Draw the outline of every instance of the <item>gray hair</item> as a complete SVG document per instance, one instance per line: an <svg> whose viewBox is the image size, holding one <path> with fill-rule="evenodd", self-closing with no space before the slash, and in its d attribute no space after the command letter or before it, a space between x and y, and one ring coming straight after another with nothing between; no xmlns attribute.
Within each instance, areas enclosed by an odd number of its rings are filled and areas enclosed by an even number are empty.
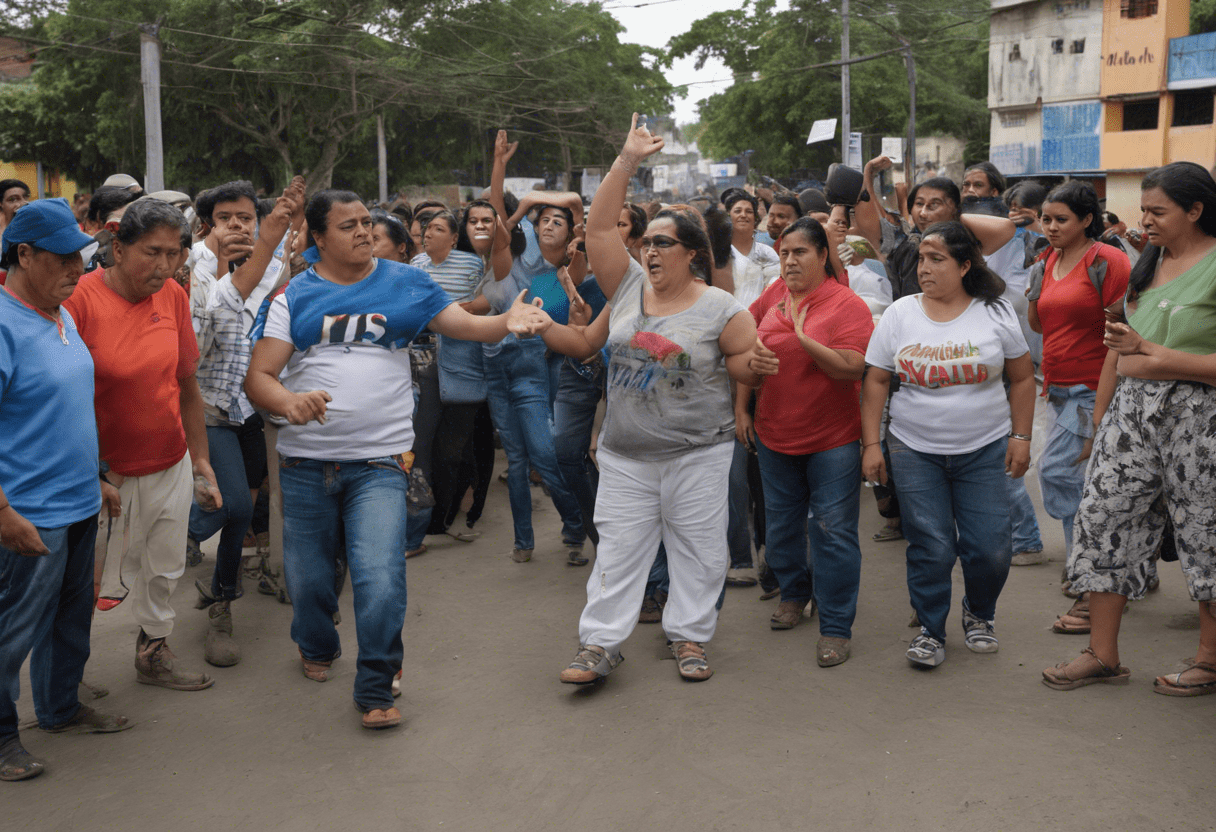
<svg viewBox="0 0 1216 832"><path fill-rule="evenodd" d="M115 238L126 246L132 244L157 228L166 227L178 232L184 241L190 233L189 225L180 210L166 202L155 199L141 199L129 205L120 222Z"/></svg>

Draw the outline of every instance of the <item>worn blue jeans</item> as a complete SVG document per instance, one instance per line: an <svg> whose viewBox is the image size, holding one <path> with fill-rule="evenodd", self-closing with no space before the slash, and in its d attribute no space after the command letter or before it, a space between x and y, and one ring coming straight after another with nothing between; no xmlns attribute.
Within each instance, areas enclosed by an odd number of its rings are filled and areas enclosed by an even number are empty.
<svg viewBox="0 0 1216 832"><path fill-rule="evenodd" d="M750 492L748 484L748 465L749 449L744 445L736 440L728 480L728 518L727 539L730 558L730 569L751 568L753 564L752 539L750 528Z"/></svg>
<svg viewBox="0 0 1216 832"><path fill-rule="evenodd" d="M585 538L578 501L566 484L557 462L551 425L550 390L550 367L546 357L544 343L539 338L519 339L507 338L498 354L484 357L490 410L508 461L508 491L514 526L514 547L533 550L535 543L531 519L532 515L529 469L534 468L540 475L563 522L562 541L569 544L581 544Z"/></svg>
<svg viewBox="0 0 1216 832"><path fill-rule="evenodd" d="M353 596L358 653L353 700L362 711L393 706L391 687L394 675L401 667L403 652L401 636L407 602L405 548L408 478L392 458L333 462L283 456L280 463L280 482L283 495L284 571L293 606L291 636L307 660L328 661L340 653L340 640L332 617L339 607L334 578L336 555L343 550L343 533Z"/></svg>
<svg viewBox="0 0 1216 832"><path fill-rule="evenodd" d="M222 507L214 511L205 511L196 503L191 504L189 523L189 538L201 542L220 532L216 564L211 583L211 594L221 600L237 599L243 542L253 517L253 505L237 427L207 426L207 433L210 463L215 473L223 501Z"/></svg>
<svg viewBox="0 0 1216 832"><path fill-rule="evenodd" d="M907 578L911 604L931 637L945 642L945 623L951 604L951 575L956 559L962 562L965 594L963 605L980 619L994 620L997 601L1008 575L1012 555L1010 512L1004 462L1008 439L1003 437L973 452L954 455L925 454L914 450L888 432L891 465L898 482L903 532L907 540Z"/></svg>
<svg viewBox="0 0 1216 832"><path fill-rule="evenodd" d="M30 671L33 703L40 727L49 728L70 721L80 708L78 689L90 651L90 632L93 603L93 570L97 520L94 516L64 527L36 529L50 554L29 558L0 545L0 744L18 734L18 719L15 703L19 696L19 675L24 659L31 654Z"/></svg>
<svg viewBox="0 0 1216 832"><path fill-rule="evenodd" d="M598 478L597 472L588 454L597 406L603 393L604 371L602 362L580 366L588 375L584 375L568 360L562 362L554 406L554 449L558 465L566 485L577 501L586 535L597 546L599 541L593 520Z"/></svg>
<svg viewBox="0 0 1216 832"><path fill-rule="evenodd" d="M1025 485L1025 477L1015 479L1007 476L1005 479L1009 502L1011 518L1012 552L1038 552L1044 549L1034 507Z"/></svg>
<svg viewBox="0 0 1216 832"><path fill-rule="evenodd" d="M766 503L766 560L779 581L782 601L805 602L814 597L819 610L820 635L850 639L858 599L861 564L858 528L861 482L860 450L856 442L812 454L790 455L768 449L757 436L756 442ZM814 515L808 523L808 510Z"/></svg>

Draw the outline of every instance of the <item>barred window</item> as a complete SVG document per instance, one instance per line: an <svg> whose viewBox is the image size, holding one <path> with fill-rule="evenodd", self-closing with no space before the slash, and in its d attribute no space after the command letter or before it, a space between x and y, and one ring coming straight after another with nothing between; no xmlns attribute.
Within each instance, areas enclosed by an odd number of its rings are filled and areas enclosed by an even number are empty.
<svg viewBox="0 0 1216 832"><path fill-rule="evenodd" d="M1157 0L1120 0L1120 17L1133 19L1147 17L1157 14L1158 8Z"/></svg>

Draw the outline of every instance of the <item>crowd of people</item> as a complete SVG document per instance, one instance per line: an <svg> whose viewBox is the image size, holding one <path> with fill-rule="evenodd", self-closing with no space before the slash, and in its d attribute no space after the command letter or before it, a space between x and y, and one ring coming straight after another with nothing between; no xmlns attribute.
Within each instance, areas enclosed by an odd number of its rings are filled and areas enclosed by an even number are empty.
<svg viewBox="0 0 1216 832"><path fill-rule="evenodd" d="M635 121L588 208L577 194L536 191L517 199L503 187L516 145L500 130L488 192L466 204L370 205L350 190L306 191L298 176L272 201L238 180L196 194L148 193L119 173L79 205L37 198L19 180L0 181L0 307L0 780L29 779L46 767L21 745L16 708L19 672L26 658L39 729L107 734L132 724L80 701L93 612L121 606L137 621L136 681L186 692L211 687L213 675L170 650L176 584L218 534L212 578L195 584L207 622L202 661L219 668L242 660L234 607L247 582L292 604L291 633L304 677L324 683L340 654L338 594L350 583L358 645L353 697L366 729L399 725L407 560L425 554L428 534L472 542L492 483L496 441L505 453L514 563L529 563L536 549L530 488L539 483L559 515L566 564L590 568L574 657L558 677L574 686L601 682L623 659L621 647L638 623L660 623L682 678L695 683L714 674L707 651L728 586L755 586L777 602L769 626L787 631L817 612L821 668L849 661L861 574L859 518L868 484L887 523L874 540L906 540L907 584L916 632L905 653L912 666L932 669L945 661L954 564L961 563L963 646L978 654L998 651L997 608L1010 568L1045 562L1040 531L1026 488L1037 397L1045 398L1047 437L1036 463L1046 512L1061 522L1069 554L1060 588L1076 601L1052 629L1090 637L1080 657L1044 669L1042 683L1059 690L1129 681L1117 642L1123 605L1157 587L1156 561L1178 559L1199 612L1199 648L1185 670L1156 677L1154 691L1184 697L1216 692L1215 538L1216 181L1198 164L1170 163L1144 177L1140 229L1127 230L1084 181L1010 186L987 161L968 168L961 183L937 176L900 190L895 211L885 208L875 184L891 160L872 159L852 193L830 174L826 190L732 189L694 204L630 204L631 180L665 142ZM282 571L268 557L274 530L281 529Z"/></svg>

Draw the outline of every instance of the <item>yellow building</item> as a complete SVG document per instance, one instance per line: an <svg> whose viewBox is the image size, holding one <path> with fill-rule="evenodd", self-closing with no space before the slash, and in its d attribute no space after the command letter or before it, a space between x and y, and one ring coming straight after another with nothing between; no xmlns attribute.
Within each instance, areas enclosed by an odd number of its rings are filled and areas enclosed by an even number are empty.
<svg viewBox="0 0 1216 832"><path fill-rule="evenodd" d="M1101 166L1106 172L1106 207L1131 223L1139 216L1140 180L1147 170L1174 161L1192 161L1210 169L1216 162L1216 126L1213 122L1213 92L1216 88L1216 33L1189 36L1190 0L1104 0L1100 90L1102 109Z"/></svg>
<svg viewBox="0 0 1216 832"><path fill-rule="evenodd" d="M46 197L64 197L72 204L78 189L76 183L61 176L58 172L49 170L36 161L23 161L11 162L0 160L0 179L19 179L29 187L31 199ZM30 77L33 60L32 54L18 41L8 38L0 38L0 83L21 83Z"/></svg>

